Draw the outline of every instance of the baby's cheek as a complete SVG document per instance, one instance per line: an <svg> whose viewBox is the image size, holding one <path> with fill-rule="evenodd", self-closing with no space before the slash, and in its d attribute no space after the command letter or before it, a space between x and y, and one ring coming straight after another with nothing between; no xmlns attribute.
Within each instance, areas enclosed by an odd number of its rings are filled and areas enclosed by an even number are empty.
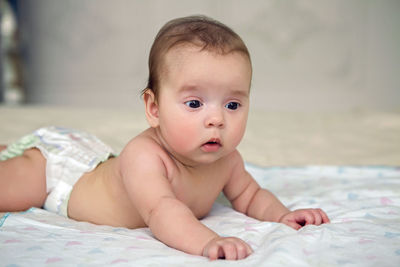
<svg viewBox="0 0 400 267"><path fill-rule="evenodd" d="M168 129L168 133L171 144L172 143L175 145L180 146L180 148L183 148L192 146L196 143L198 138L196 137L199 135L199 131L194 126L187 122L183 123L178 120L173 123L173 126Z"/></svg>
<svg viewBox="0 0 400 267"><path fill-rule="evenodd" d="M195 143L194 134L191 130L187 129L177 129L171 138L173 143L180 146L178 147L181 149L182 149L186 148L192 144L192 145Z"/></svg>
<svg viewBox="0 0 400 267"><path fill-rule="evenodd" d="M241 142L241 141L244 135L245 131L245 124L240 124L236 129L235 131L232 131L232 138L234 144L235 142L236 146Z"/></svg>

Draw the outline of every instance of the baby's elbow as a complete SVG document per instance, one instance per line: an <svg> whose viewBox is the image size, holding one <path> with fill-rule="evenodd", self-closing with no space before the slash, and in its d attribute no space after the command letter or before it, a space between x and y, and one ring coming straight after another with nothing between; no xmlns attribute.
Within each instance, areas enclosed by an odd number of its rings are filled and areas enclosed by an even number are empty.
<svg viewBox="0 0 400 267"><path fill-rule="evenodd" d="M231 201L232 206L234 209L235 210L239 212L247 215L248 204L243 202L238 199Z"/></svg>
<svg viewBox="0 0 400 267"><path fill-rule="evenodd" d="M250 184L246 189L241 195L232 201L231 202L232 205L235 210L242 213L246 215L249 215L249 211L253 205L253 201L255 200L258 193L261 189L257 184Z"/></svg>

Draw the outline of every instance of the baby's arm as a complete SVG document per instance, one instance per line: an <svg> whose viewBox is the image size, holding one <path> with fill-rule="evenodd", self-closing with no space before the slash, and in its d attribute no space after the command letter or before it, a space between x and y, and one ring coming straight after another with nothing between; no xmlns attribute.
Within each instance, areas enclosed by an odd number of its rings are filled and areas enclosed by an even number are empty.
<svg viewBox="0 0 400 267"><path fill-rule="evenodd" d="M245 170L243 161L238 153L237 155L236 162L232 175L232 177L224 188L224 193L231 202L233 207L237 210L251 217L264 221L281 222L297 230L306 224L313 224L318 225L329 222L327 215L320 209L304 209L292 211L288 210L272 193L265 189L261 188L246 170Z"/></svg>
<svg viewBox="0 0 400 267"><path fill-rule="evenodd" d="M144 221L158 239L169 246L191 254L202 255L214 259L221 257L228 259L241 259L247 257L251 252L251 248L241 240L236 238L224 238L220 237L214 232L202 224L194 215L190 209L175 197L170 183L167 177L165 168L161 158L155 153L150 153L142 152L140 156L136 155L133 157L129 156L129 151L125 151L121 156L121 172L126 188L133 203L138 210Z"/></svg>

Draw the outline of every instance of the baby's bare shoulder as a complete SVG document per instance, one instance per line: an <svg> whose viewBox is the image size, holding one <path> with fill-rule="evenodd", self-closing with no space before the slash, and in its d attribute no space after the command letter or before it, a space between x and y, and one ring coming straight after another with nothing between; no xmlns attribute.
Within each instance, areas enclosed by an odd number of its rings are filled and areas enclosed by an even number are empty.
<svg viewBox="0 0 400 267"><path fill-rule="evenodd" d="M129 141L120 154L120 158L123 160L128 160L132 163L132 160L140 160L140 161L153 159L158 157L165 152L164 151L157 140L153 135L150 130L146 130L140 134Z"/></svg>

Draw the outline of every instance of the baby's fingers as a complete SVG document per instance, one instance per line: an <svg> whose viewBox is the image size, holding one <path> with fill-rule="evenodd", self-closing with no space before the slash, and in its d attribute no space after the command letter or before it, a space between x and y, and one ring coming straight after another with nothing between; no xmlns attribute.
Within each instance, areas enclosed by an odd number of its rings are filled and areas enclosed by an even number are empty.
<svg viewBox="0 0 400 267"><path fill-rule="evenodd" d="M252 250L249 245L244 242L244 241L238 239L234 239L230 242L226 243L222 246L226 260L238 260L246 258L246 257L252 253Z"/></svg>
<svg viewBox="0 0 400 267"><path fill-rule="evenodd" d="M222 245L222 248L224 252L225 257L223 257L227 260L234 260L238 259L237 255L238 257L237 249L234 243L226 243Z"/></svg>
<svg viewBox="0 0 400 267"><path fill-rule="evenodd" d="M298 216L296 219L297 222L301 224L302 224L302 226L311 224L315 224L316 220L316 215L313 210L303 210Z"/></svg>
<svg viewBox="0 0 400 267"><path fill-rule="evenodd" d="M325 212L320 209L312 209L308 211L311 213L310 216L306 216L306 224L309 224L320 225L324 223L328 223L329 222L329 218L327 216Z"/></svg>
<svg viewBox="0 0 400 267"><path fill-rule="evenodd" d="M313 210L314 218L314 223L312 224L317 225L321 225L322 221L322 218L319 212L317 211L319 210Z"/></svg>
<svg viewBox="0 0 400 267"><path fill-rule="evenodd" d="M317 209L318 212L321 217L322 221L322 223L330 223L330 220L326 213L322 210L321 209Z"/></svg>
<svg viewBox="0 0 400 267"><path fill-rule="evenodd" d="M219 238L211 241L211 243L205 250L203 255L208 257L211 260L221 259L232 260L244 259L245 258L252 253L251 247L243 241L237 238Z"/></svg>
<svg viewBox="0 0 400 267"><path fill-rule="evenodd" d="M294 221L286 220L288 221L284 221L283 223L296 230L298 230L303 226L300 224L295 221Z"/></svg>
<svg viewBox="0 0 400 267"><path fill-rule="evenodd" d="M237 240L240 242L236 247L237 253L237 259L243 259L250 255L253 251L249 245L245 242L241 240Z"/></svg>
<svg viewBox="0 0 400 267"><path fill-rule="evenodd" d="M298 211L300 212L298 219L297 217L296 222L302 224L302 226L311 224L316 225L321 225L321 224L329 222L329 219L325 213L320 209L310 209L306 210L302 210Z"/></svg>
<svg viewBox="0 0 400 267"><path fill-rule="evenodd" d="M205 256L212 260L220 259L225 257L224 252L222 248L222 247L217 244L212 244L203 254L203 256Z"/></svg>

